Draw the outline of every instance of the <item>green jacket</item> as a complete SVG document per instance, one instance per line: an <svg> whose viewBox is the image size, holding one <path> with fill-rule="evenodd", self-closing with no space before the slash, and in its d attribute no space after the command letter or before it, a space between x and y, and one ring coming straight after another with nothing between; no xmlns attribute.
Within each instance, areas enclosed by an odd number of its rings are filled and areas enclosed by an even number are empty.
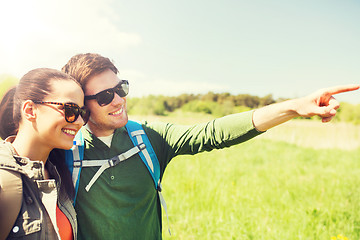
<svg viewBox="0 0 360 240"><path fill-rule="evenodd" d="M104 171L92 187L88 193L84 189L99 167L87 167L82 169L75 208L78 215L79 229L79 239L162 239L161 209L160 202L151 177L147 169L137 154L125 161ZM206 123L187 126L164 123L143 124L143 127L150 141L159 160L162 177L168 163L177 155L192 154L228 147L243 142L260 134L254 127L252 123L252 111L244 113L236 114L217 119ZM84 160L107 159L131 149L133 145L124 127L115 130L110 149L100 140L85 129L83 129L83 135L85 139L85 147Z"/></svg>

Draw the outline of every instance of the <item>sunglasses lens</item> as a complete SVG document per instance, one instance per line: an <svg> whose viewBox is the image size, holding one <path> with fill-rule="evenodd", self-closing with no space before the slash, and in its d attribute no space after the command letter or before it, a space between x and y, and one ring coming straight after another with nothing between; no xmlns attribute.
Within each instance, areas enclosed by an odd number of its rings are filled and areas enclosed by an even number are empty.
<svg viewBox="0 0 360 240"><path fill-rule="evenodd" d="M90 116L90 111L84 108L80 108L80 110L79 108L80 114L84 122L84 126L88 121Z"/></svg>
<svg viewBox="0 0 360 240"><path fill-rule="evenodd" d="M76 121L79 115L79 109L75 107L67 105L65 105L65 120L70 123L72 123Z"/></svg>
<svg viewBox="0 0 360 240"><path fill-rule="evenodd" d="M114 89L117 94L121 97L123 97L127 96L127 95L129 91L129 85L126 83L122 83L122 84L118 86Z"/></svg>
<svg viewBox="0 0 360 240"><path fill-rule="evenodd" d="M80 108L77 106L73 106L65 105L65 118L67 122L72 123L74 122L78 119L79 115L81 116L84 122L84 126L88 121L90 116L90 111L84 108Z"/></svg>
<svg viewBox="0 0 360 240"><path fill-rule="evenodd" d="M114 97L114 92L110 90L109 90L102 92L97 95L96 98L97 101L100 106L104 106L110 104L112 101Z"/></svg>

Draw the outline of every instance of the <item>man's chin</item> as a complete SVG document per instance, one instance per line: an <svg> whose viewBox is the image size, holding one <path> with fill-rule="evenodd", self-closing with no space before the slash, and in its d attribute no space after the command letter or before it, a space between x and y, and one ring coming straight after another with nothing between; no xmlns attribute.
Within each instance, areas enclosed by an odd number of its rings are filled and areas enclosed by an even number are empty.
<svg viewBox="0 0 360 240"><path fill-rule="evenodd" d="M114 125L114 130L118 128L124 127L127 123L128 121L128 117L126 113L124 113L121 118L122 119L118 119Z"/></svg>

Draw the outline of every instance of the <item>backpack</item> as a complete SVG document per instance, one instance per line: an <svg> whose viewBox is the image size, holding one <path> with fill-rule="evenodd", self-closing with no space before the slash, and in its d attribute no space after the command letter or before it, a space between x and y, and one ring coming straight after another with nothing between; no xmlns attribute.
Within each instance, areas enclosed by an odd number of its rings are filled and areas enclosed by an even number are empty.
<svg viewBox="0 0 360 240"><path fill-rule="evenodd" d="M65 150L65 160L71 174L75 190L74 205L75 205L81 171L82 167L100 167L88 184L84 189L88 192L101 174L107 169L114 166L136 154L138 154L145 165L154 182L154 186L158 193L161 204L165 210L168 222L169 222L166 203L161 193L162 187L160 177L160 164L152 146L141 124L134 121L129 121L125 126L130 138L135 146L129 150L110 159L102 160L83 160L84 152L84 139L80 130L74 138L74 146L69 150ZM169 233L171 234L169 227Z"/></svg>

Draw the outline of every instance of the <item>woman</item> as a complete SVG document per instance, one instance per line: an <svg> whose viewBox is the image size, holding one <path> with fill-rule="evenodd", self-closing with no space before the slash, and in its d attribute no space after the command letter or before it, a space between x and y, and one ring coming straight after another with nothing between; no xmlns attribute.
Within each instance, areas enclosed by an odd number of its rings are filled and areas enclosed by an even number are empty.
<svg viewBox="0 0 360 240"><path fill-rule="evenodd" d="M72 202L74 191L70 175L65 165L64 158L53 149L68 149L72 147L75 134L88 121L89 113L83 106L84 97L81 87L73 78L57 70L43 68L33 70L22 77L17 87L10 90L4 96L0 105L0 137L6 141L0 142L0 240L17 238L26 239L76 239L77 229L77 224Z"/></svg>

